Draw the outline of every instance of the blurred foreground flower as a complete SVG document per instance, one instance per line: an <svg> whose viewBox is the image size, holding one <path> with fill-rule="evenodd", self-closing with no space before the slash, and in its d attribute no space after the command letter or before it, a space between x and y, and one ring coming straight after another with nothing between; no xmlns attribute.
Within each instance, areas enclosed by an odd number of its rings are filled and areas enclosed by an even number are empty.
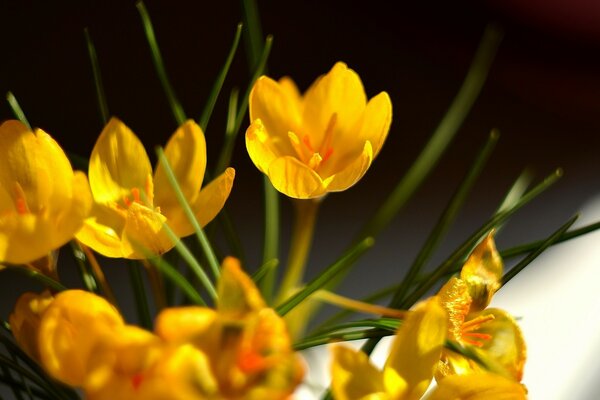
<svg viewBox="0 0 600 400"><path fill-rule="evenodd" d="M177 198L160 161L153 175L148 156L142 144L132 131L118 119L112 118L106 126L97 141L90 158L89 175L91 189L95 203L90 216L77 236L78 240L104 256L137 259L147 258L149 254L161 255L175 246L165 230L166 223L178 238L192 234L194 230ZM228 198L236 172L230 168L201 190L206 164L206 146L204 136L199 126L190 120L178 128L166 146L165 155L174 172L183 193L201 226L207 225L219 212Z"/></svg>
<svg viewBox="0 0 600 400"><path fill-rule="evenodd" d="M355 184L365 173L383 145L391 123L392 109L390 98L386 92L382 92L367 102L366 95L359 76L342 62L338 62L327 74L318 78L302 97L291 79L283 77L278 83L265 75L254 84L249 100L251 124L246 133L246 144L249 155L258 169L267 175L275 188L290 197L303 199L320 197L328 192L343 191Z"/></svg>
<svg viewBox="0 0 600 400"><path fill-rule="evenodd" d="M449 319L448 330L449 339L456 341L462 345L467 346L493 371L519 382L522 378L526 355L526 345L520 329L513 317L504 310L487 307L495 293L499 289L503 271L503 262L495 246L492 232L473 250L462 269L459 278L453 277L443 286L439 293L443 306L447 310ZM473 360L450 350L444 349L438 371L438 378L454 374L465 374L482 371L481 367Z"/></svg>
<svg viewBox="0 0 600 400"><path fill-rule="evenodd" d="M0 124L0 262L16 264L28 264L47 255L52 251L67 243L79 229L87 216L91 205L91 197L87 180L84 174L78 171L74 172L64 152L51 136L40 129L30 130L20 121L10 120ZM54 271L42 271L50 275Z"/></svg>
<svg viewBox="0 0 600 400"><path fill-rule="evenodd" d="M13 331L18 343L42 365L48 373L56 379L71 386L83 388L89 399L202 399L207 398L284 399L290 396L302 379L303 368L297 355L293 352L284 322L272 309L267 308L252 280L241 270L237 260L229 258L224 261L219 287L220 298L216 310L202 307L185 307L164 309L157 317L155 334L125 323L117 310L101 297L81 290L69 290L59 293L55 298L28 293L20 298L11 320L14 325ZM27 325L18 321L34 321Z"/></svg>

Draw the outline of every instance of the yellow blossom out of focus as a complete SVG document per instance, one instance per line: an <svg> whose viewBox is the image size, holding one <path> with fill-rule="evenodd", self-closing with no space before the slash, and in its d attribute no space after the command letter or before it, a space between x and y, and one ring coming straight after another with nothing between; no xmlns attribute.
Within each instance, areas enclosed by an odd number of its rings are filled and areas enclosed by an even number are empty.
<svg viewBox="0 0 600 400"><path fill-rule="evenodd" d="M112 118L105 127L95 145L90 159L89 174L90 184L95 203L90 216L76 238L104 256L134 259L146 258L150 255L159 255L171 249L174 244L165 231L165 222L178 238L192 234L194 230L177 198L160 162L153 174L148 156L142 144L132 131L118 119ZM220 212L232 188L235 172L231 167L202 189L202 185L206 166L206 146L203 132L195 122L189 120L178 128L171 137L165 149L165 155L185 196L201 226L206 225Z"/></svg>
<svg viewBox="0 0 600 400"><path fill-rule="evenodd" d="M486 308L495 292L499 289L503 271L503 264L494 244L493 233L490 233L473 251L462 268L460 276L451 278L442 288L438 294L449 317L448 338L472 349L486 364L493 371L519 382L522 378L526 355L526 345L520 329L513 317L503 310L495 308ZM481 371L481 367L472 360L447 349L443 352L438 371L437 378L455 374L466 374Z"/></svg>
<svg viewBox="0 0 600 400"><path fill-rule="evenodd" d="M61 148L52 137L40 129L30 130L20 121L10 120L0 124L0 263L27 264L46 256L72 239L83 223L89 212L91 205L91 196L86 176L81 171L74 172L69 161Z"/></svg>
<svg viewBox="0 0 600 400"><path fill-rule="evenodd" d="M329 192L343 191L355 184L364 175L383 145L388 133L392 116L391 98L383 91L368 101L359 76L342 62L337 62L328 73L318 78L302 96L293 81L286 77L277 81L265 76L258 79L250 93L249 106L251 124L246 133L246 146L250 157L259 170L267 175L275 188L290 197L303 199L320 197Z"/></svg>
<svg viewBox="0 0 600 400"><path fill-rule="evenodd" d="M31 292L27 292L21 295L18 299L13 312L10 314L9 319L11 330L17 342L29 357L39 362L40 360L40 355L38 343L38 335L41 318L48 306L53 302L54 298L47 290L39 295Z"/></svg>

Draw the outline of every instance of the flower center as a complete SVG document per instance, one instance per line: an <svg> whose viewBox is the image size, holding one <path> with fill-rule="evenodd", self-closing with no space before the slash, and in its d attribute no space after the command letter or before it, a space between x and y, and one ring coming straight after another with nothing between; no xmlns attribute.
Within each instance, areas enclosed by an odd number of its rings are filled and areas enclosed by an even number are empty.
<svg viewBox="0 0 600 400"><path fill-rule="evenodd" d="M482 325L490 321L495 319L494 315L490 314L477 317L462 324L461 331L462 331L461 340L464 342L477 347L482 347L485 343L483 342L492 339L492 335L486 333L482 333L476 332Z"/></svg>
<svg viewBox="0 0 600 400"><path fill-rule="evenodd" d="M321 165L327 161L330 158L334 151L332 146L334 130L337 123L337 113L333 113L328 122L320 147L317 149L311 144L310 136L306 134L302 136L301 140L295 133L289 131L288 136L293 147L299 159L313 170L318 171Z"/></svg>
<svg viewBox="0 0 600 400"><path fill-rule="evenodd" d="M153 202L153 184L151 176L148 176L145 183L143 191L139 189L141 188L135 187L131 188L129 194L123 197L123 204L127 209L134 203L136 203L152 208Z"/></svg>

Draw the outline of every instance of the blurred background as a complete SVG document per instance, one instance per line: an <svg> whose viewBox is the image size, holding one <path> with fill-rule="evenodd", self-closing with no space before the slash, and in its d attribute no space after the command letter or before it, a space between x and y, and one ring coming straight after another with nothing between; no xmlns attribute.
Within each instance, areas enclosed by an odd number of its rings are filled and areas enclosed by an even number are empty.
<svg viewBox="0 0 600 400"><path fill-rule="evenodd" d="M500 249L547 236L581 208L582 203L600 191L600 3L593 0L532 0L391 2L387 1L293 1L257 0L264 33L274 35L274 44L268 64L270 77L292 76L302 91L340 59L360 74L369 97L386 90L392 98L394 118L387 142L366 176L349 191L328 196L322 207L308 272L311 277L335 260L395 186L433 132L460 87L486 25L492 21L503 28L504 38L484 89L460 131L432 175L378 239L374 248L359 262L339 291L358 298L401 278L493 127L502 133L494 153L461 214L430 266L435 266L494 212L512 183L525 168L530 168L538 181L558 167L564 168L564 177L544 195L515 215L498 239ZM14 92L31 124L45 129L68 151L87 157L102 127L83 30L87 26L95 44L110 112L121 119L141 138L152 157L154 146L163 144L177 127L155 72L135 1L1 1L0 6L0 93ZM199 118L214 79L225 59L241 15L240 2L145 1L173 87L189 117ZM231 162L238 172L228 207L241 236L251 272L260 264L262 246L262 178L247 156L243 139L244 125ZM233 86L245 90L248 80L248 69L242 44L235 59L218 104L206 132L210 166L214 166L224 132L227 98ZM1 316L5 319L16 298L16 287L35 287L28 279L8 271L0 276ZM288 201L281 196L282 216L281 260L285 260L290 230L291 209ZM106 269L127 300L127 276L117 265ZM0 103L0 121L13 116L6 102ZM66 279L75 287L82 284L65 268Z"/></svg>

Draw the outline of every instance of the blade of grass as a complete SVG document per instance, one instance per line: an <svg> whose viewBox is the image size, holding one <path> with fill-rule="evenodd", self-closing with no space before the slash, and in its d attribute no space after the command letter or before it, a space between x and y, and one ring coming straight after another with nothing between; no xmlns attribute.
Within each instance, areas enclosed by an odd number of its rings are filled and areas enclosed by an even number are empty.
<svg viewBox="0 0 600 400"><path fill-rule="evenodd" d="M577 220L579 216L575 215L570 219L551 235L545 240L541 243L539 247L529 254L522 260L516 265L507 272L506 272L502 278L502 285L506 284L509 281L528 265L550 246L554 244L573 224Z"/></svg>
<svg viewBox="0 0 600 400"><path fill-rule="evenodd" d="M230 162L234 147L236 134L235 129L235 124L237 112L239 91L235 87L231 92L228 105L227 121L226 126L224 143L217 162L214 173L216 176L223 172Z"/></svg>
<svg viewBox="0 0 600 400"><path fill-rule="evenodd" d="M513 206L524 194L527 190L531 183L533 178L533 174L526 168L519 176L513 184L510 189L505 196L499 207L496 213L498 213L506 210ZM496 226L496 231L500 230L500 226Z"/></svg>
<svg viewBox="0 0 600 400"><path fill-rule="evenodd" d="M277 313L282 316L286 314L299 304L314 292L322 288L332 279L338 274L350 268L359 257L374 244L373 238L366 238L348 251L341 257L310 282L301 290L286 300L276 308Z"/></svg>
<svg viewBox="0 0 600 400"><path fill-rule="evenodd" d="M394 217L418 188L436 165L467 116L482 89L495 56L497 49L502 37L502 32L495 26L489 24L484 33L472 63L461 87L445 115L423 150L404 176L372 218L364 227L358 237L375 236L389 224Z"/></svg>
<svg viewBox="0 0 600 400"><path fill-rule="evenodd" d="M322 345L330 343L350 341L365 339L380 339L384 337L393 335L396 332L386 329L369 329L357 332L348 332L330 335L309 340L303 340L293 345L295 351L303 350L308 348Z"/></svg>
<svg viewBox="0 0 600 400"><path fill-rule="evenodd" d="M88 29L87 26L84 30L84 34L87 46L88 53L92 69L97 100L99 111L103 125L107 123L110 115L103 86L101 73L95 47Z"/></svg>
<svg viewBox="0 0 600 400"><path fill-rule="evenodd" d="M207 102L199 119L199 125L205 133L215 105L223 85L238 47L242 31L243 24L238 22L233 42L225 62L221 70L214 83Z"/></svg>
<svg viewBox="0 0 600 400"><path fill-rule="evenodd" d="M169 80L155 35L153 26L149 15L143 1L138 1L136 5L142 20L143 27L150 49L154 66L161 84L166 95L174 117L178 125L179 126L183 124L187 118L183 109L178 99L177 98Z"/></svg>
<svg viewBox="0 0 600 400"><path fill-rule="evenodd" d="M252 280L257 284L261 284L260 283L267 273L272 269L273 269L277 268L279 264L279 260L277 259L272 259L267 262L260 267L259 268L252 276Z"/></svg>
<svg viewBox="0 0 600 400"><path fill-rule="evenodd" d="M85 288L89 291L93 293L99 293L99 287L95 276L86 263L86 258L85 254L75 241L71 241L70 245L72 252L73 257L78 265L80 275L82 279Z"/></svg>
<svg viewBox="0 0 600 400"><path fill-rule="evenodd" d="M202 297L188 280L175 268L162 258L158 257L148 258L148 262L155 266L167 278L173 282L192 303L197 305L206 306L206 303Z"/></svg>
<svg viewBox="0 0 600 400"><path fill-rule="evenodd" d="M248 65L251 72L259 62L260 55L263 49L262 44L263 37L258 9L257 5L255 0L242 0L242 11L243 19L247 28L246 35L244 36L246 48L246 52L248 57Z"/></svg>
<svg viewBox="0 0 600 400"><path fill-rule="evenodd" d="M16 98L13 93L9 91L6 95L6 99L16 118L22 123L30 130L33 130L25 115Z"/></svg>
<svg viewBox="0 0 600 400"><path fill-rule="evenodd" d="M140 270L143 267L132 261L128 261L128 269L131 286L133 290L134 299L138 317L141 326L151 331L153 325L152 323L152 319L149 307L147 294L144 283L142 274Z"/></svg>
<svg viewBox="0 0 600 400"><path fill-rule="evenodd" d="M65 399L65 393L61 393L58 389L49 384L43 379L26 368L14 363L11 359L1 354L0 355L0 365L3 365L19 374L21 376L31 381L31 382L53 394L58 399Z"/></svg>
<svg viewBox="0 0 600 400"><path fill-rule="evenodd" d="M443 212L417 256L393 297L390 304L397 304L403 299L424 266L431 257L445 235L455 220L473 186L474 185L492 153L499 138L499 133L493 130L490 134L485 144L470 167L455 193Z"/></svg>
<svg viewBox="0 0 600 400"><path fill-rule="evenodd" d="M160 162L173 189L177 198L194 230L199 243L202 249L214 276L216 280L220 275L220 267L216 256L206 236L183 193L162 148L157 146L156 152Z"/></svg>

